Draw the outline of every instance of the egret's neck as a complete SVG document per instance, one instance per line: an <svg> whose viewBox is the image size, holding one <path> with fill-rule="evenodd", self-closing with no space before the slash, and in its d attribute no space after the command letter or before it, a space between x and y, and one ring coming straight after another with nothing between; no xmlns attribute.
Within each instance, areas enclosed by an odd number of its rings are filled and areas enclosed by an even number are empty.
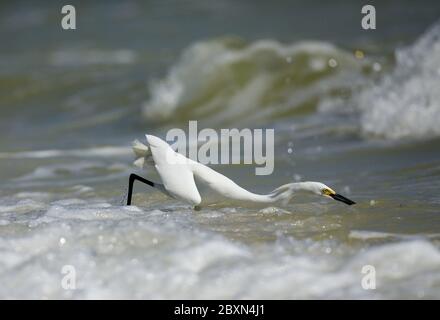
<svg viewBox="0 0 440 320"><path fill-rule="evenodd" d="M289 201L295 194L302 193L309 193L311 192L310 183L308 182L299 182L297 183L290 183L279 187L271 192L268 196L271 198L272 202L285 201Z"/></svg>
<svg viewBox="0 0 440 320"><path fill-rule="evenodd" d="M300 182L298 183L292 183L281 186L270 193L262 195L253 193L243 189L246 192L242 192L237 195L243 200L248 201L260 203L265 203L288 202L295 194L302 193L307 193L311 192L311 190L308 182Z"/></svg>
<svg viewBox="0 0 440 320"><path fill-rule="evenodd" d="M216 192L230 199L240 201L258 203L266 203L268 204L283 201L287 202L296 193L311 191L307 182L292 183L284 185L274 190L270 193L264 195L251 192L243 188L227 177L200 163L190 160L190 167L195 177Z"/></svg>

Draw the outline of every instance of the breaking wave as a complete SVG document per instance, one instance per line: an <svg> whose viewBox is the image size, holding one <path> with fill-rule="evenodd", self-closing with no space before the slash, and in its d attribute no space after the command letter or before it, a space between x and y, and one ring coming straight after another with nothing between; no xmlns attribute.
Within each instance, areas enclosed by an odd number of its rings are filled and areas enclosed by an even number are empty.
<svg viewBox="0 0 440 320"><path fill-rule="evenodd" d="M143 112L146 119L158 123L176 123L193 119L204 120L217 125L236 125L247 126L291 118L300 115L324 114L321 125L327 125L325 114L330 110L354 114L357 116L342 121L352 121L364 137L378 137L388 139L417 138L428 138L440 135L440 90L440 22L429 30L410 46L395 50L395 66L387 73L390 68L381 66L388 60L384 57L360 57L327 42L307 41L287 45L271 40L262 40L251 43L246 43L238 39L229 38L198 42L186 49L164 78L150 83L150 99L144 103Z"/></svg>
<svg viewBox="0 0 440 320"><path fill-rule="evenodd" d="M381 136L389 139L412 138L422 138L440 135L440 23L437 23L411 46L396 51L396 67L392 73L384 77L379 84L362 92L359 97L358 103L362 112L361 121L361 127L363 132L368 135Z"/></svg>
<svg viewBox="0 0 440 320"><path fill-rule="evenodd" d="M314 111L320 101L351 90L356 84L365 82L364 74L371 70L371 65L365 60L356 59L354 55L325 42L301 42L291 45L286 45L270 40L263 40L248 44L236 39L222 39L196 43L185 50L176 64L172 66L165 78L150 84L150 98L144 105L143 114L148 120L167 122L177 120L184 121L190 119L215 119L216 123L235 124L239 118L241 125L244 119L250 123L260 122L282 118Z"/></svg>

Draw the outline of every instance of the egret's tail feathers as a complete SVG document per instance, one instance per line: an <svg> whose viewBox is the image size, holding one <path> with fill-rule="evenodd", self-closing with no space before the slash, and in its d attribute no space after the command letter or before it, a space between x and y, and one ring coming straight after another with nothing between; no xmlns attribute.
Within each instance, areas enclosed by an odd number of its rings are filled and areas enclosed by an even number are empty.
<svg viewBox="0 0 440 320"><path fill-rule="evenodd" d="M149 155L150 154L151 154L149 147L142 143L138 140L137 139L133 141L132 146L133 152L135 153L136 157L144 157Z"/></svg>
<svg viewBox="0 0 440 320"><path fill-rule="evenodd" d="M136 159L133 164L138 167L142 169L144 166L146 157L151 156L151 152L150 148L146 145L137 140L134 140L132 144L132 148L134 153L136 157Z"/></svg>
<svg viewBox="0 0 440 320"><path fill-rule="evenodd" d="M145 162L145 157L139 157L141 158L137 158L133 163L135 166L141 169L143 169Z"/></svg>

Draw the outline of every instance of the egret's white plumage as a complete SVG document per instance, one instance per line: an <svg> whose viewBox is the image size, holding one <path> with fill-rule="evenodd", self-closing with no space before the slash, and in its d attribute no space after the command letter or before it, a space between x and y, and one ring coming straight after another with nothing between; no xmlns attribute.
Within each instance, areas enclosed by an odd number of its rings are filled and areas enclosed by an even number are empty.
<svg viewBox="0 0 440 320"><path fill-rule="evenodd" d="M202 164L187 158L173 150L166 142L159 138L151 135L146 135L147 145L145 145L136 140L133 144L133 150L137 158L133 164L141 168L146 168L150 175L153 173L154 187L171 197L181 200L197 207L204 202L199 192L196 182L202 184L222 197L238 202L244 202L260 204L268 204L280 202L287 203L294 195L307 193L332 198L350 205L355 203L354 202L338 194L329 187L322 183L318 182L305 182L291 183L281 186L270 193L263 195L253 193L241 187L227 177Z"/></svg>

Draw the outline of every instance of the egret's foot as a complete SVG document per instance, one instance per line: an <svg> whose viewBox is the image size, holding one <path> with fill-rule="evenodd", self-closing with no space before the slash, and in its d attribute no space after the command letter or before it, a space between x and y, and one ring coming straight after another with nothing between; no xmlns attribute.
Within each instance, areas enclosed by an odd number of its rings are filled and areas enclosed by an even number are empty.
<svg viewBox="0 0 440 320"><path fill-rule="evenodd" d="M200 211L202 209L201 206L196 206L198 205L194 206L194 210L196 211Z"/></svg>

